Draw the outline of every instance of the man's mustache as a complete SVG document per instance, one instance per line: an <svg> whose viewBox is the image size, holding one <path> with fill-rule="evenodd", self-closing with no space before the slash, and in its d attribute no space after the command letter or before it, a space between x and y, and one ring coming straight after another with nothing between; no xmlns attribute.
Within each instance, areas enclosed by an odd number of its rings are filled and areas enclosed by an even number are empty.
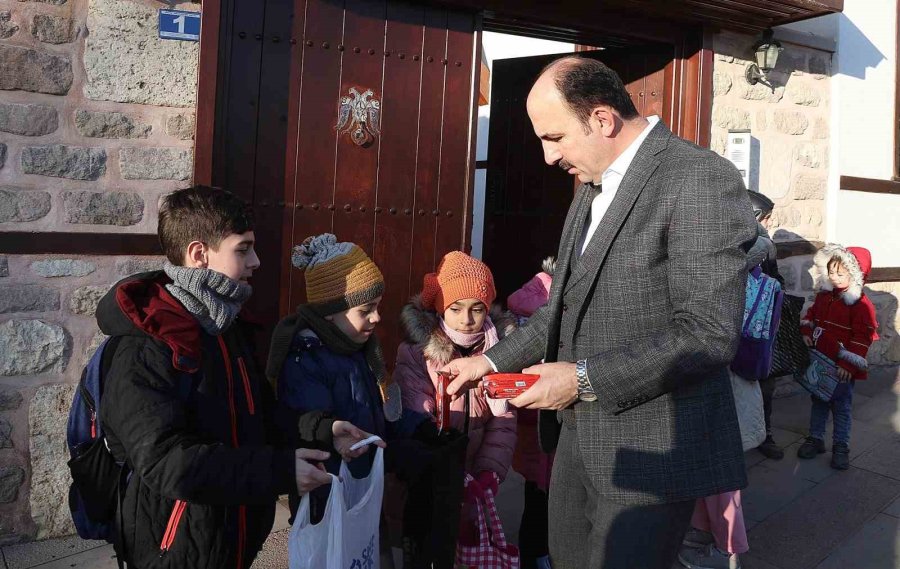
<svg viewBox="0 0 900 569"><path fill-rule="evenodd" d="M570 163L563 159L562 159L558 162L558 166L565 171L567 171L573 167Z"/></svg>

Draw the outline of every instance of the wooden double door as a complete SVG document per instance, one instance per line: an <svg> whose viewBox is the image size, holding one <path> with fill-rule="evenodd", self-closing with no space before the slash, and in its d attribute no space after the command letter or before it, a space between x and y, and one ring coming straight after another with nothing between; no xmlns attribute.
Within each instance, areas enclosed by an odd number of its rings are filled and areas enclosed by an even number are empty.
<svg viewBox="0 0 900 569"><path fill-rule="evenodd" d="M254 278L255 310L270 322L305 300L302 272L290 265L290 248L308 236L328 231L363 248L382 270L386 280L380 332L388 359L392 359L399 336L398 314L404 303L421 288L422 278L446 252L466 247L471 224L471 152L474 138L472 112L477 79L474 75L476 14L389 0L265 0L234 0L233 19L221 41L230 57L221 80L217 137L213 183L236 191L253 202L262 267ZM363 145L355 141L352 111L345 128L337 129L342 117L342 98L354 102L354 92L364 95L364 103L378 102L376 112L364 112Z"/></svg>
<svg viewBox="0 0 900 569"><path fill-rule="evenodd" d="M472 222L475 121L477 100L480 14L439 4L406 3L395 0L221 0L204 4L205 19L215 4L220 10L215 66L204 66L206 47L201 46L201 95L204 91L204 73L215 72L215 103L211 109L199 103L198 125L214 116L211 151L198 139L198 155L211 154L209 172L197 178L237 192L254 205L261 266L253 281L255 291L252 307L264 322L272 323L304 300L303 273L290 265L291 247L309 236L328 231L361 246L381 268L387 280L379 332L390 367L400 338L399 311L446 252L457 249L468 250ZM542 164L539 142L530 130L524 108L524 93L543 61L532 60L526 63L495 62L495 90L501 83L512 89L506 95L496 90L492 101L520 99L494 111L496 123L505 126L506 138L491 135L489 191L486 215L485 252L504 295L539 269L538 260L555 247L571 193L572 179ZM646 54L620 51L617 62L608 62L625 76L634 97L655 101L639 108L661 112L665 121L676 115L682 74L671 75L674 66L671 48ZM342 119L341 99L352 96L352 89L378 102L378 128L357 145L351 133L337 128ZM651 84L643 78L653 66ZM600 57L609 61L610 50Z"/></svg>

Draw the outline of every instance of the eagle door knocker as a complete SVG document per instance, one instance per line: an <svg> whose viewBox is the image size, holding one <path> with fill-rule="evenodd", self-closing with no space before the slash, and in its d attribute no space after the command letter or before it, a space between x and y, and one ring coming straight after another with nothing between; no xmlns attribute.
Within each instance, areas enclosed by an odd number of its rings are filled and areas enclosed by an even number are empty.
<svg viewBox="0 0 900 569"><path fill-rule="evenodd" d="M372 97L374 92L370 89L360 94L356 89L351 87L348 96L341 97L340 102L338 123L336 129L344 133L350 132L352 141L359 146L367 146L376 136L380 135L380 102Z"/></svg>

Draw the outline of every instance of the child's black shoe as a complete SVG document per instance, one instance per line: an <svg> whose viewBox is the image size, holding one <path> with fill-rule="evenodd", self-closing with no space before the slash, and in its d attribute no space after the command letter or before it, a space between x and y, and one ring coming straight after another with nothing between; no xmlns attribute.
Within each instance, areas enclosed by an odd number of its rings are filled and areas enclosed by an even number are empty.
<svg viewBox="0 0 900 569"><path fill-rule="evenodd" d="M769 459L780 460L784 458L784 452L775 442L772 436L767 436L763 443L756 449Z"/></svg>
<svg viewBox="0 0 900 569"><path fill-rule="evenodd" d="M825 453L825 446L824 441L811 436L808 436L797 452L798 458L808 459L813 458L819 454Z"/></svg>
<svg viewBox="0 0 900 569"><path fill-rule="evenodd" d="M847 470L849 467L849 447L847 443L838 442L833 444L832 452L831 467L840 470Z"/></svg>

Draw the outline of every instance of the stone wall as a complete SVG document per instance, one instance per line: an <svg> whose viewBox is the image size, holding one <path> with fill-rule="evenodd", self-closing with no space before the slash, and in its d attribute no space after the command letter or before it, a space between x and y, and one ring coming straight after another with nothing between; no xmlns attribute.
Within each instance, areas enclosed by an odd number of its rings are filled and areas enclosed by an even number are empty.
<svg viewBox="0 0 900 569"><path fill-rule="evenodd" d="M0 0L0 240L4 231L155 233L158 198L190 182L192 164L198 44L158 39L157 10L169 4L147 0ZM109 286L125 275L161 265L161 258L143 258L0 254L0 544L72 533L67 504L68 479L65 422L73 390L87 356L101 340L93 315L98 300ZM176 8L199 9L198 4L184 3Z"/></svg>
<svg viewBox="0 0 900 569"><path fill-rule="evenodd" d="M743 77L747 66L753 60L752 47L757 37L724 31L713 38L715 52L712 139L712 149L724 156L728 129L749 129L758 146L758 161L751 170L750 188L760 191L775 202L770 231L776 242L806 241L821 242L826 240L825 221L829 166L831 69L832 58L830 53L788 43L779 58L777 66L768 76L776 90L760 84L750 86ZM900 295L900 283L875 283L865 289L877 309L880 339L871 348L869 361L877 365L900 365L900 339L897 332L900 322L897 308ZM791 257L778 263L786 282L786 290L791 294L813 298L813 282L812 255Z"/></svg>

